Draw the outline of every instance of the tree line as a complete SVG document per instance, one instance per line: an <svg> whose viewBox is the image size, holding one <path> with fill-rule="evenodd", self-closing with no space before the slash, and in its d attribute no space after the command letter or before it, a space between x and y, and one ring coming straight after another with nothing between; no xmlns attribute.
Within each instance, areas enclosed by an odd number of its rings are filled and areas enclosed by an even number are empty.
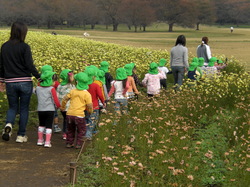
<svg viewBox="0 0 250 187"><path fill-rule="evenodd" d="M168 31L173 31L174 24L176 24L186 27L195 27L199 30L199 24L236 24L250 24L250 0L164 0L22 0L0 0L0 25L8 25L17 20L23 21L29 25L37 25L37 27L45 26L49 29L53 28L56 25L65 25L69 27L74 27L79 26L85 29L87 25L91 25L91 29L94 29L97 24L103 24L107 26L112 25L113 31L117 31L119 24L126 24L130 30L134 28L135 33L140 28L145 32L147 26L154 22L159 21L167 23L169 27Z"/></svg>

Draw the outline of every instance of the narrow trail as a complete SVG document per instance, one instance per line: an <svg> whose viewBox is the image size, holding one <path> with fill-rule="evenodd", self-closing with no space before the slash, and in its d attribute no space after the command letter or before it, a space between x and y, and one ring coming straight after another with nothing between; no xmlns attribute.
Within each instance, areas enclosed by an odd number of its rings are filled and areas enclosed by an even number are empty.
<svg viewBox="0 0 250 187"><path fill-rule="evenodd" d="M52 148L45 148L42 146L36 146L37 136L37 129L34 127L29 127L28 131L27 129L28 142L20 144L15 142L16 136L15 130L11 138L8 142L0 140L0 187L17 187L21 186L30 187L48 187L61 186L65 185L69 183L69 162L75 160L79 151L73 148L68 150L65 146L65 140L62 139L62 133L54 133L52 136Z"/></svg>

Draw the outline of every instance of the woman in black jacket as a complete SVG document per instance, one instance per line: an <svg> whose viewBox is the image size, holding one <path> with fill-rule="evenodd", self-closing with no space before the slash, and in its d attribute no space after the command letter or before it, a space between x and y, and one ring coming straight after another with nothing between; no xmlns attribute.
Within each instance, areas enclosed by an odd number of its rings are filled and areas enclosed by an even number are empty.
<svg viewBox="0 0 250 187"><path fill-rule="evenodd" d="M9 108L7 112L6 123L2 136L2 139L8 141L11 135L11 133L15 120L16 115L20 110L19 128L16 141L20 143L27 142L26 130L26 126L28 121L30 99L32 94L33 86L32 79L32 75L39 79L40 76L35 66L34 67L30 46L24 42L27 32L27 27L24 23L20 22L13 23L11 28L10 39L2 45L1 49L0 58L0 91L3 91L6 86L6 92L9 105Z"/></svg>

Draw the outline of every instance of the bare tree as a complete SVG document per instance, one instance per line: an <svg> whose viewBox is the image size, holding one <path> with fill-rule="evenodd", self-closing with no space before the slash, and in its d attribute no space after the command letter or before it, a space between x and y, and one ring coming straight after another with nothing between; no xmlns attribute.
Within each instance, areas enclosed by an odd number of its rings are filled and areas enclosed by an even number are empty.
<svg viewBox="0 0 250 187"><path fill-rule="evenodd" d="M196 7L195 11L197 12L195 17L196 23L196 30L199 30L199 25L202 23L213 23L216 19L216 11L215 6L213 2L209 0L205 0L201 1L199 0L197 0L195 1Z"/></svg>
<svg viewBox="0 0 250 187"><path fill-rule="evenodd" d="M147 25L151 23L154 19L154 12L150 5L149 1L145 0L124 0L122 4L121 12L122 14L121 15L123 19L128 26L128 27L133 26L134 26L135 30L136 33L139 26L143 26L143 31L145 31Z"/></svg>
<svg viewBox="0 0 250 187"><path fill-rule="evenodd" d="M120 19L120 14L121 4L122 0L98 0L98 5L100 10L105 12L105 14L109 17L112 22L113 27L113 31L117 31L119 23L120 23L121 17Z"/></svg>

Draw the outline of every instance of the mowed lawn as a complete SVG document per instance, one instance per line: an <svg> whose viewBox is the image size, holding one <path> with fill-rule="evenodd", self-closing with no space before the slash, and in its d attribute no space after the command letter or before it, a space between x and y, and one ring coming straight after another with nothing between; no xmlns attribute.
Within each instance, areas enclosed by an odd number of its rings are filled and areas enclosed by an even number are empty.
<svg viewBox="0 0 250 187"><path fill-rule="evenodd" d="M97 41L101 41L105 42L131 46L149 48L158 50L159 49L170 51L175 44L176 39L179 35L184 34L187 39L187 47L189 51L191 57L196 55L196 50L197 46L201 43L201 38L206 35L209 39L209 44L211 48L212 54L218 56L224 55L229 58L233 56L239 60L246 65L248 71L250 69L250 65L249 61L250 53L250 28L236 28L235 26L233 33L230 33L230 27L226 28L222 27L208 26L201 25L199 31L192 29L188 28L184 28L176 26L174 28L174 32L167 32L168 28L168 24L159 23L148 27L146 32L143 32L138 29L138 32L134 32L134 27L130 32L125 25L118 26L118 32L113 32L111 26L109 26L107 31L103 26L96 26L96 30L86 29L85 31L82 29L71 30L65 29L58 29L53 30L59 34L72 35L78 37L84 37L83 34L86 30L90 35L87 39L92 39ZM52 32L52 30L44 30L46 32Z"/></svg>

